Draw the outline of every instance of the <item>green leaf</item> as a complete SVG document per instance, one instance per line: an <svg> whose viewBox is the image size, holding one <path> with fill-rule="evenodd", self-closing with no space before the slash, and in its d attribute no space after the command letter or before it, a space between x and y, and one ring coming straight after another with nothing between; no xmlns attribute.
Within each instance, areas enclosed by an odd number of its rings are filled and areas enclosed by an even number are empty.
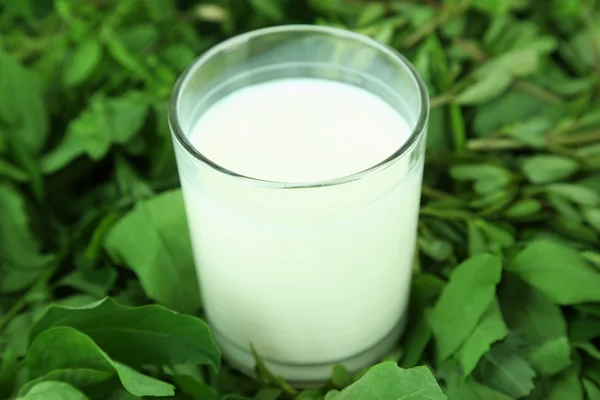
<svg viewBox="0 0 600 400"><path fill-rule="evenodd" d="M538 200L532 199L527 199L516 202L512 205L505 211L505 215L510 218L525 218L533 216L539 212L542 208L542 204Z"/></svg>
<svg viewBox="0 0 600 400"><path fill-rule="evenodd" d="M0 92L0 126L6 126L6 130L1 134L6 134L10 139L20 142L29 152L36 153L44 146L48 133L48 120L44 103L42 87L38 78L35 74L21 65L0 47Z"/></svg>
<svg viewBox="0 0 600 400"><path fill-rule="evenodd" d="M20 365L16 352L12 347L8 346L0 353L1 357L0 362L0 398L11 398L11 395L15 388L15 380L19 371Z"/></svg>
<svg viewBox="0 0 600 400"><path fill-rule="evenodd" d="M501 128L504 134L527 146L534 148L544 148L547 144L546 136L553 125L549 117L540 116L521 122L517 122Z"/></svg>
<svg viewBox="0 0 600 400"><path fill-rule="evenodd" d="M518 7L522 2L521 0L473 0L472 3L473 7L485 12L493 14L504 14L512 8Z"/></svg>
<svg viewBox="0 0 600 400"><path fill-rule="evenodd" d="M66 86L70 87L78 85L85 81L94 71L100 63L102 55L102 49L99 43L96 39L88 39L80 42L74 51L69 61L65 64L65 68L63 71L63 81Z"/></svg>
<svg viewBox="0 0 600 400"><path fill-rule="evenodd" d="M19 192L17 188L7 183L0 182L0 210L2 210L2 218L0 218L0 268L3 265L13 268L25 268L32 272L34 276L51 260L50 256L40 254L39 245L30 227L30 218L25 200ZM2 288L7 283L2 279L0 282L0 292Z"/></svg>
<svg viewBox="0 0 600 400"><path fill-rule="evenodd" d="M593 316L585 314L579 314L570 319L568 328L571 341L575 343L580 342L585 342L600 337L600 319L596 318Z"/></svg>
<svg viewBox="0 0 600 400"><path fill-rule="evenodd" d="M482 316L480 321L474 331L464 344L457 354L458 361L462 368L465 376L470 374L475 368L480 359L485 353L489 351L491 345L495 342L503 339L507 336L508 332L507 328L505 324L499 307L497 301L493 300L489 307Z"/></svg>
<svg viewBox="0 0 600 400"><path fill-rule="evenodd" d="M303 390L298 396L296 400L321 400L323 399L323 395L320 390L314 389L306 389L308 390Z"/></svg>
<svg viewBox="0 0 600 400"><path fill-rule="evenodd" d="M117 273L115 269L107 266L107 267L95 269L80 269L72 272L61 279L58 283L60 285L69 286L80 291L100 298L106 296L111 288L112 288L117 278Z"/></svg>
<svg viewBox="0 0 600 400"><path fill-rule="evenodd" d="M370 368L358 381L339 392L330 392L326 397L327 400L362 400L369 399L392 400L402 399L411 400L442 400L446 398L437 383L435 379L427 367L418 367L410 369L404 369L400 368L393 362L385 362Z"/></svg>
<svg viewBox="0 0 600 400"><path fill-rule="evenodd" d="M427 345L432 337L432 332L426 317L425 311L428 307L432 306L439 296L445 284L440 278L429 274L422 274L415 277L412 284L409 306L409 320L407 324L407 329L404 335L402 344L404 349L400 365L404 368L411 368L417 365Z"/></svg>
<svg viewBox="0 0 600 400"><path fill-rule="evenodd" d="M442 261L448 259L452 254L453 249L451 244L445 241L433 238L420 237L418 239L418 243L421 250L430 257L438 261Z"/></svg>
<svg viewBox="0 0 600 400"><path fill-rule="evenodd" d="M582 221L582 216L580 211L577 206L576 206L570 202L565 198L561 196L550 193L546 196L549 202L556 210L562 217L572 222L577 222L579 225Z"/></svg>
<svg viewBox="0 0 600 400"><path fill-rule="evenodd" d="M140 178L131 164L126 161L124 157L117 157L115 169L115 181L122 193L135 199L140 200L149 197L153 194L152 190L149 185Z"/></svg>
<svg viewBox="0 0 600 400"><path fill-rule="evenodd" d="M530 75L537 71L539 64L539 55L535 48L524 48L522 49L518 49L505 53L498 61L499 67L508 70L514 77L520 77Z"/></svg>
<svg viewBox="0 0 600 400"><path fill-rule="evenodd" d="M475 181L475 190L480 194L489 194L505 187L511 180L512 176L509 171L502 167L494 165L482 164L464 164L453 166L450 171L452 178L461 181Z"/></svg>
<svg viewBox="0 0 600 400"><path fill-rule="evenodd" d="M484 103L498 96L508 88L512 81L512 76L506 72L496 71L497 72L484 74L481 78L462 92L456 97L456 101L461 104L468 105L474 105Z"/></svg>
<svg viewBox="0 0 600 400"><path fill-rule="evenodd" d="M436 305L429 315L429 320L437 345L438 358L442 360L446 359L456 352L460 347L473 333L480 319L491 304L494 298L496 285L500 280L502 266L500 258L487 254L483 254L471 258L460 265L454 270Z"/></svg>
<svg viewBox="0 0 600 400"><path fill-rule="evenodd" d="M26 354L28 346L28 338L33 322L33 312L30 311L21 313L14 317L8 324L4 330L2 339L16 356L20 357Z"/></svg>
<svg viewBox="0 0 600 400"><path fill-rule="evenodd" d="M477 375L479 380L490 387L515 398L520 398L529 394L534 388L534 379L536 374L527 361L517 354L509 350L506 345L501 344L493 346L490 352L486 353L477 369Z"/></svg>
<svg viewBox="0 0 600 400"><path fill-rule="evenodd" d="M154 27L150 25L150 30L143 27L140 29L137 25L122 32L116 32L110 25L105 25L102 31L102 42L114 60L130 71L134 78L141 79L145 79L149 81L153 80L152 76L145 65L136 54L136 49L131 49L128 43L129 36L137 36L145 40L141 41L148 43L148 39L152 39ZM139 55L140 50L138 47L137 51ZM135 43L140 40L134 40Z"/></svg>
<svg viewBox="0 0 600 400"><path fill-rule="evenodd" d="M594 208L592 209L585 209L584 212L585 217L589 224L596 229L599 233L600 231L600 208Z"/></svg>
<svg viewBox="0 0 600 400"><path fill-rule="evenodd" d="M585 392L588 400L600 400L600 389L593 381L584 378L582 381Z"/></svg>
<svg viewBox="0 0 600 400"><path fill-rule="evenodd" d="M450 383L446 393L449 400L513 400L513 398L500 392L494 390L489 387L485 386L470 378L463 380L457 380L454 382Z"/></svg>
<svg viewBox="0 0 600 400"><path fill-rule="evenodd" d="M96 226L92 234L88 244L85 250L85 258L88 260L92 260L99 259L104 253L104 243L106 234L121 217L121 213L114 212L110 212L103 216Z"/></svg>
<svg viewBox="0 0 600 400"><path fill-rule="evenodd" d="M272 373L261 358L252 344L251 345L251 350L255 363L254 369L258 380L264 384L277 386L289 395L294 395L298 392L288 384L283 378Z"/></svg>
<svg viewBox="0 0 600 400"><path fill-rule="evenodd" d="M488 249L484 236L482 232L477 223L473 220L467 220L468 234L468 252L470 256L474 256L478 254L486 253Z"/></svg>
<svg viewBox="0 0 600 400"><path fill-rule="evenodd" d="M176 8L173 0L163 0L159 1L147 0L143 0L149 15L153 20L158 21L170 20L174 17Z"/></svg>
<svg viewBox="0 0 600 400"><path fill-rule="evenodd" d="M136 367L147 364L158 365L172 365L189 363L208 364L217 369L220 363L220 352L211 336L208 326L200 319L179 314L157 305L149 305L141 307L124 307L109 298L83 307L71 308L52 306L32 329L31 340L50 328L64 326L72 327L87 335L103 349L108 355L114 359Z"/></svg>
<svg viewBox="0 0 600 400"><path fill-rule="evenodd" d="M89 106L72 121L68 125L66 134L59 143L42 160L42 168L45 173L54 173L81 155L86 154L93 160L98 160L104 157L108 151L112 143L125 144L135 136L144 124L149 107L140 93L134 92L128 92L119 97L107 98L102 95L95 96L91 101Z"/></svg>
<svg viewBox="0 0 600 400"><path fill-rule="evenodd" d="M19 167L27 174L29 185L33 193L37 198L38 201L43 201L45 188L44 187L43 176L38 157L21 142L17 140L9 140L8 142L12 157L17 165Z"/></svg>
<svg viewBox="0 0 600 400"><path fill-rule="evenodd" d="M579 204L583 206L596 206L600 205L600 195L593 190L582 185L562 183L554 183L546 187L546 192L562 196L576 204Z"/></svg>
<svg viewBox="0 0 600 400"><path fill-rule="evenodd" d="M579 168L579 164L574 160L565 157L554 155L537 155L525 159L523 166L523 170L530 182L537 184L559 181L567 178L576 172Z"/></svg>
<svg viewBox="0 0 600 400"><path fill-rule="evenodd" d="M378 3L374 3L372 4L368 4L365 6L357 17L356 24L357 27L363 27L375 23L382 18L385 14L385 8L382 4Z"/></svg>
<svg viewBox="0 0 600 400"><path fill-rule="evenodd" d="M116 374L125 389L135 396L169 396L174 394L174 389L172 385L141 374L130 368L113 360L99 348L90 337L72 328L63 326L51 328L39 334L32 343L26 359L31 378L35 378L33 382L60 380L71 384L79 389L84 390L107 380Z"/></svg>
<svg viewBox="0 0 600 400"><path fill-rule="evenodd" d="M535 370L541 375L552 375L566 368L571 362L571 352L567 336L567 325L559 307L551 302L548 298L533 287L512 276L507 276L504 281L499 293L501 307L504 312L506 322L510 329L518 333L524 342L526 355Z"/></svg>
<svg viewBox="0 0 600 400"><path fill-rule="evenodd" d="M594 66L595 60L593 54L597 54L600 50L600 46L599 42L600 38L600 23L595 22L595 26L591 25L588 29L583 29L576 35L572 39L569 44L569 47L574 53L582 65L586 65L590 67ZM599 20L595 14L589 18L593 18L597 21ZM591 12L592 10L586 11L583 12Z"/></svg>
<svg viewBox="0 0 600 400"><path fill-rule="evenodd" d="M206 383L199 381L188 375L173 375L172 379L177 386L178 390L190 396L195 399L198 398L202 399L208 396L215 396L217 391Z"/></svg>
<svg viewBox="0 0 600 400"><path fill-rule="evenodd" d="M508 91L499 97L478 107L473 120L473 130L479 136L487 136L492 134L504 127L510 126L514 124L521 124L526 123L528 119L536 120L542 115L547 115L552 112L552 108L546 103L530 94L520 92L513 89ZM519 132L514 135L525 136L523 132ZM539 125L535 127L539 130Z"/></svg>
<svg viewBox="0 0 600 400"><path fill-rule="evenodd" d="M283 394L283 390L279 389L271 388L266 388L264 389L263 389L259 392L257 394L254 398L256 400L276 400Z"/></svg>
<svg viewBox="0 0 600 400"><path fill-rule="evenodd" d="M39 383L34 386L23 396L18 398L18 400L86 400L89 398L69 384L64 382L47 381Z"/></svg>
<svg viewBox="0 0 600 400"><path fill-rule="evenodd" d="M491 243L503 248L509 248L515 244L515 239L512 233L497 224L490 223L483 220L480 220L476 222Z"/></svg>
<svg viewBox="0 0 600 400"><path fill-rule="evenodd" d="M354 378L353 377L344 366L340 364L334 365L331 377L331 381L337 389L342 389L348 386L354 382Z"/></svg>
<svg viewBox="0 0 600 400"><path fill-rule="evenodd" d="M600 360L600 350L598 350L591 342L587 342L585 343L574 343L573 346L578 349L584 351L588 355L591 357L595 358L596 360Z"/></svg>
<svg viewBox="0 0 600 400"><path fill-rule="evenodd" d="M248 0L256 12L274 21L282 21L285 17L284 11L282 7L282 2L275 0Z"/></svg>
<svg viewBox="0 0 600 400"><path fill-rule="evenodd" d="M539 346L530 350L527 354L527 359L538 373L542 375L552 375L557 373L568 367L571 363L570 357L571 355L571 349L567 337L560 337L548 340Z"/></svg>
<svg viewBox="0 0 600 400"><path fill-rule="evenodd" d="M111 229L106 236L105 249L117 260L121 260L136 273L147 295L168 307L185 312L191 312L198 309L200 302L199 288L194 266L194 262L181 190L172 190L140 202L116 224Z"/></svg>
<svg viewBox="0 0 600 400"><path fill-rule="evenodd" d="M530 244L514 258L507 268L525 281L539 290L555 303L564 305L595 301L600 301L600 275L585 259L578 251L562 243L545 240L540 240Z"/></svg>
<svg viewBox="0 0 600 400"><path fill-rule="evenodd" d="M6 177L11 180L22 182L27 180L28 176L24 171L8 162L0 158L0 178Z"/></svg>
<svg viewBox="0 0 600 400"><path fill-rule="evenodd" d="M584 395L582 385L577 372L574 368L570 368L552 379L553 383L549 391L548 400L584 400Z"/></svg>

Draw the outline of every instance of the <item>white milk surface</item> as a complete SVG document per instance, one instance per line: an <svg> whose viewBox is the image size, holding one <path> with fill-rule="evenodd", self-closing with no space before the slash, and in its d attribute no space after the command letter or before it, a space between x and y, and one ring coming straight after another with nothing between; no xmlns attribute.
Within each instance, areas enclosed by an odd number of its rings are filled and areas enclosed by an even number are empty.
<svg viewBox="0 0 600 400"><path fill-rule="evenodd" d="M198 122L191 137L193 144L204 155L218 164L236 173L259 179L284 182L302 182L321 181L346 176L372 167L392 155L406 140L411 132L406 122L395 109L374 94L354 86L340 82L306 78L273 81L248 87L235 92L213 105Z"/></svg>
<svg viewBox="0 0 600 400"><path fill-rule="evenodd" d="M211 169L197 162L183 163L177 154L196 261L208 318L227 358L237 367L250 369L251 357L238 357L252 342L264 360L280 364L323 364L339 362L367 351L391 333L406 310L414 250L422 167L410 168L407 156L383 170L350 183L305 189L282 189L255 185ZM220 166L248 177L279 182L313 182L342 177L362 171L388 158L407 140L412 130L403 117L387 103L370 92L344 83L315 79L299 78L267 82L242 89L219 100L203 114L193 130L190 139L199 152ZM316 375L274 369L288 379L325 379L331 370L328 366Z"/></svg>

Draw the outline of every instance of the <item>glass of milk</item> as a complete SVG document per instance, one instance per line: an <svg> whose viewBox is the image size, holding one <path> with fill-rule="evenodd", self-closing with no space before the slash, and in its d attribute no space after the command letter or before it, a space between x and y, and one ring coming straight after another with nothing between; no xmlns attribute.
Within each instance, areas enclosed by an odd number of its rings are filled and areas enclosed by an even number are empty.
<svg viewBox="0 0 600 400"><path fill-rule="evenodd" d="M415 247L428 111L428 91L413 67L397 52L365 36L335 28L296 25L268 28L240 35L215 46L196 60L177 82L170 107L170 123L207 319L228 363L251 375L254 367L251 345L274 373L298 384L322 381L330 377L332 365L341 363L354 372L377 361L395 346L404 327Z"/></svg>

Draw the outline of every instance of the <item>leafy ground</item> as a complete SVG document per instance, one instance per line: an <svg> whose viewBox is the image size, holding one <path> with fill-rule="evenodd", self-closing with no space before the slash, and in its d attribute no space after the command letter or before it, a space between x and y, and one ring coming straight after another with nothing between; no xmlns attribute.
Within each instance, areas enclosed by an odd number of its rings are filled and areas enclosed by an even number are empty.
<svg viewBox="0 0 600 400"><path fill-rule="evenodd" d="M333 400L440 399L463 400L551 399L558 400L600 399L600 55L600 16L598 0L394 0L390 1L328 0L215 0L211 3L168 0L18 0L2 0L0 12L0 398L64 400L91 398L122 400L151 396L201 400L230 399L322 399ZM432 109L419 233L419 248L408 329L397 350L382 363L354 377L338 366L324 389L297 392L259 367L259 382L240 376L223 364L206 325L198 317L201 311L166 117L166 104L175 79L196 55L222 39L253 28L295 22L343 26L374 37L402 51L415 63L431 91Z"/></svg>

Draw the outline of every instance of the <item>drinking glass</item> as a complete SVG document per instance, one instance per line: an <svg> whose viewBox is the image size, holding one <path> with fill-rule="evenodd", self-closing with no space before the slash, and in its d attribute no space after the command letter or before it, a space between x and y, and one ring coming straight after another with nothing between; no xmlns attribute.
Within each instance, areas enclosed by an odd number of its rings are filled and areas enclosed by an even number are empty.
<svg viewBox="0 0 600 400"><path fill-rule="evenodd" d="M412 65L396 51L366 36L340 29L316 26L292 25L262 29L236 36L217 45L200 56L182 75L175 86L170 106L169 117L196 265L207 319L226 360L241 371L251 374L255 366L251 346L274 373L296 383L325 381L330 375L332 366L339 363L354 371L376 362L396 345L404 327L415 247L429 102L426 88ZM279 182L263 180L226 169L191 144L190 137L197 120L218 100L237 90L260 83L287 78L318 78L355 85L376 95L390 104L406 120L412 131L408 139L389 157L362 171L334 179L311 182ZM363 133L368 136L378 127L374 120L371 128Z"/></svg>

